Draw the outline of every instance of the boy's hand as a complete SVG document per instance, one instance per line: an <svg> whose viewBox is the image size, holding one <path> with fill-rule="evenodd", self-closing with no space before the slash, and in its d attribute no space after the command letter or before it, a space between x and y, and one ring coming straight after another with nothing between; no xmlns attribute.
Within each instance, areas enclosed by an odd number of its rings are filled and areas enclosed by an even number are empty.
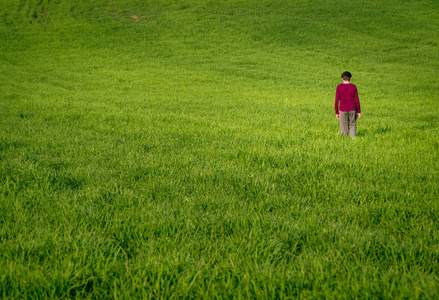
<svg viewBox="0 0 439 300"><path fill-rule="evenodd" d="M340 116L341 115L337 114L336 115L337 120L339 120Z"/></svg>
<svg viewBox="0 0 439 300"><path fill-rule="evenodd" d="M361 113L357 113L357 119L360 119L361 115Z"/></svg>

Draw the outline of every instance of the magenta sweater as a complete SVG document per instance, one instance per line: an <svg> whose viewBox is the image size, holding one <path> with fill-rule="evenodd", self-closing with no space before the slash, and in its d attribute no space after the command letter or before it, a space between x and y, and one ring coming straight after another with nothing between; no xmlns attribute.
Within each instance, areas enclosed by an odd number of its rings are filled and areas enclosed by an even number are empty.
<svg viewBox="0 0 439 300"><path fill-rule="evenodd" d="M357 113L361 113L360 105L357 88L354 84L348 83L350 84L342 84L338 85L336 89L335 104L335 114L339 114L339 110L344 112L349 111L357 111ZM340 107L339 105L340 102Z"/></svg>

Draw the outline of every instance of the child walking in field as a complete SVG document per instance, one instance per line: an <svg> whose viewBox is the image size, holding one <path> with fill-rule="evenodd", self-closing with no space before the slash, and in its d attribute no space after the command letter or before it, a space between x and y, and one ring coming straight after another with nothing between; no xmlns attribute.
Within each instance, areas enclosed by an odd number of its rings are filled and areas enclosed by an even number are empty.
<svg viewBox="0 0 439 300"><path fill-rule="evenodd" d="M352 76L350 72L347 71L342 73L341 78L342 76L343 83L337 86L336 90L335 103L335 111L336 117L339 121L340 125L340 131L342 136L348 136L349 131L351 138L355 138L356 134L356 120L360 119L361 113L360 105L357 88L355 85L350 83L350 80Z"/></svg>

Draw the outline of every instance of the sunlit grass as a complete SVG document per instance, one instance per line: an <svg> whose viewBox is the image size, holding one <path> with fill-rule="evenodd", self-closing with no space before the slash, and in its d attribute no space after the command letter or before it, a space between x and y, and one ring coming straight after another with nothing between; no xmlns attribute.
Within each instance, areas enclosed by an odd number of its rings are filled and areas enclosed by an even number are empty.
<svg viewBox="0 0 439 300"><path fill-rule="evenodd" d="M435 298L438 294L438 178L437 31L437 4L363 2L359 3L263 1L209 2L191 1L97 2L4 1L0 5L0 100L0 295L7 298L180 298ZM350 70L359 89L362 112L356 140L340 138L333 108L336 87L344 70Z"/></svg>

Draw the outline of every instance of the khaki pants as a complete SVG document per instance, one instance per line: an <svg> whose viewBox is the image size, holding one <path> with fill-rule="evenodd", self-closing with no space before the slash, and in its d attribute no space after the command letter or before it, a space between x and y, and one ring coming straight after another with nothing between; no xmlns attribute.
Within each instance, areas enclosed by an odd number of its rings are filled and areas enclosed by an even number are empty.
<svg viewBox="0 0 439 300"><path fill-rule="evenodd" d="M352 138L356 136L356 127L357 111L351 111L345 112L339 111L339 115L340 131L342 136L348 136L348 132L350 132L350 135Z"/></svg>

